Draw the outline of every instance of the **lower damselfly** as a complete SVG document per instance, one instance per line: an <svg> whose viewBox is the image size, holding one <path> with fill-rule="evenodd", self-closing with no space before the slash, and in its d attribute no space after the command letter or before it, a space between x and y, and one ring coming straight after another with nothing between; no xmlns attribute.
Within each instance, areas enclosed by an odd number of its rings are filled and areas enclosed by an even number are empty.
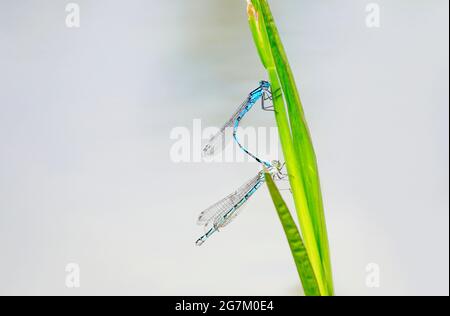
<svg viewBox="0 0 450 316"><path fill-rule="evenodd" d="M198 217L197 224L205 227L206 233L196 241L196 245L200 246L210 237L216 232L230 223L239 213L243 206L249 199L261 186L265 181L264 173L268 171L274 180L284 180L288 176L282 172L284 165L277 161L272 161L269 168L265 168L266 170L261 171L253 178L248 181L234 192L205 210Z"/></svg>

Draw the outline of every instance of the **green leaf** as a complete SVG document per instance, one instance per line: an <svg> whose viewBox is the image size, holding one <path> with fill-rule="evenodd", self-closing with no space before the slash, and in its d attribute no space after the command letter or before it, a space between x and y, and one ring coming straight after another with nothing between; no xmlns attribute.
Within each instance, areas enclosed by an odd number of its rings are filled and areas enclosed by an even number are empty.
<svg viewBox="0 0 450 316"><path fill-rule="evenodd" d="M288 110L294 146L296 153L301 165L302 176L310 214L314 228L315 236L325 275L328 291L332 294L333 290L328 240L318 170L315 153L299 95L293 74L288 61L285 51L269 6L266 0L260 0L261 10L265 22L267 35L269 40L269 44L286 101Z"/></svg>
<svg viewBox="0 0 450 316"><path fill-rule="evenodd" d="M265 175L266 182L280 220L287 238L292 255L297 268L298 273L306 296L320 296L320 292L318 284L306 249L296 224L293 219L290 212L270 174L266 172Z"/></svg>
<svg viewBox="0 0 450 316"><path fill-rule="evenodd" d="M265 42L264 35L262 32L265 28L260 25L260 21L258 15L257 10L254 6L250 0L247 6L247 10L248 20L249 24L257 50L264 67L266 68L273 67L273 60L270 55L269 48L265 46Z"/></svg>
<svg viewBox="0 0 450 316"><path fill-rule="evenodd" d="M333 295L334 291L327 233L318 171L315 153L299 95L293 75L269 6L267 0L251 0L251 6L249 10L249 21L254 40L262 62L268 72L274 96L273 100L276 120L280 136L280 140L286 162L296 210L305 244L322 295Z"/></svg>

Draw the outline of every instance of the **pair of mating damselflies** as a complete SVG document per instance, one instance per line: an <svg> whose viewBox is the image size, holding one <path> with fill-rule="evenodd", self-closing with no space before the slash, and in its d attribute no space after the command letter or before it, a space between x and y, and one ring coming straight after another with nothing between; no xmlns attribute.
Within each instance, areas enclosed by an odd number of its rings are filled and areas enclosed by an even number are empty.
<svg viewBox="0 0 450 316"><path fill-rule="evenodd" d="M261 164L270 174L274 180L282 180L288 176L281 171L285 165L276 160L269 162L261 159L252 153L244 146L239 141L237 133L240 122L256 103L261 99L261 106L263 110L268 111L274 110L272 105L267 105L267 101L272 99L272 95L269 82L265 81L261 81L258 87L249 94L249 95L217 133L211 137L206 145L203 149L203 154L207 156L213 155L217 152L224 149L225 144L223 141L227 129L233 126L233 138L241 150ZM251 179L230 195L206 209L199 216L197 223L205 227L206 233L196 241L196 245L200 246L211 236L220 229L228 225L239 213L243 206L249 199L261 186L265 181L264 171L260 171L255 177Z"/></svg>

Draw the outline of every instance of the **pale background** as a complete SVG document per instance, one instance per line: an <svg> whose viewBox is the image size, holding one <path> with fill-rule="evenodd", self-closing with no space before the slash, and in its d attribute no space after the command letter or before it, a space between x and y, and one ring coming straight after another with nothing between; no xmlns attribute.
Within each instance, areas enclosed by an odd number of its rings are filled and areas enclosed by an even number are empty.
<svg viewBox="0 0 450 316"><path fill-rule="evenodd" d="M259 169L255 164L174 164L170 159L170 131L177 126L192 128L192 119L201 118L206 125L220 125L258 80L265 78L247 26L244 0L151 1L147 0L81 0L81 29L70 29L65 26L65 2L57 0L33 1L0 1L0 294L35 294L242 295L300 295L297 275L280 225L265 188L259 192L231 227L200 248L193 246L202 229L194 224L199 211L232 191ZM317 152L323 186L337 295L448 295L449 190L448 4L446 0L413 0L377 1L381 6L381 29L368 29L365 24L365 0L284 0L271 2L301 93ZM81 288L68 290L65 285L65 265L73 261L81 266ZM380 265L380 288L367 288L365 267L372 262ZM273 117L255 110L247 124L273 126Z"/></svg>

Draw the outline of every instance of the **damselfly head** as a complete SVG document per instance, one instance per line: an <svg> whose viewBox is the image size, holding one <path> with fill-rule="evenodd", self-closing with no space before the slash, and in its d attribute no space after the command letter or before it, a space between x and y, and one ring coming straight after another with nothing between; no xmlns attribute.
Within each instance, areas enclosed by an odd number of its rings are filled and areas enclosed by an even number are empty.
<svg viewBox="0 0 450 316"><path fill-rule="evenodd" d="M265 80L261 81L260 82L260 86L264 89L268 90L270 87L270 83L267 81L263 81Z"/></svg>
<svg viewBox="0 0 450 316"><path fill-rule="evenodd" d="M284 179L287 177L287 173L285 172L283 172L284 166L285 168L285 163L281 163L281 162L277 160L273 160L272 162L271 160L271 167L269 170L270 174L277 179Z"/></svg>
<svg viewBox="0 0 450 316"><path fill-rule="evenodd" d="M272 162L271 160L271 163L273 167L276 171L280 171L281 170L283 166L281 162L277 160L273 160Z"/></svg>

